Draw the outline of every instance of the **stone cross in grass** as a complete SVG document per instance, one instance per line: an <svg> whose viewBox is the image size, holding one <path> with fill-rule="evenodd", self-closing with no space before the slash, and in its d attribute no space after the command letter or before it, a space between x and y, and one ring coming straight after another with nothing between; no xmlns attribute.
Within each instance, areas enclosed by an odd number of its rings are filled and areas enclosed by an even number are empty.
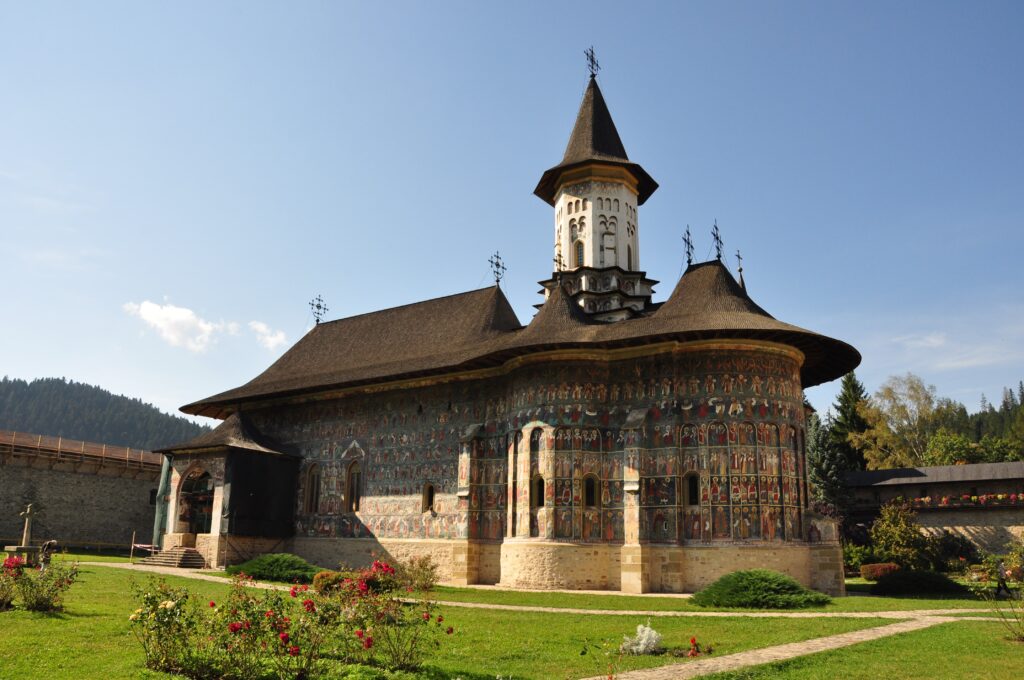
<svg viewBox="0 0 1024 680"><path fill-rule="evenodd" d="M32 517L37 514L33 509L31 503L27 505L25 510L21 512L19 516L23 517L25 520L22 538L20 546L31 546L31 533Z"/></svg>

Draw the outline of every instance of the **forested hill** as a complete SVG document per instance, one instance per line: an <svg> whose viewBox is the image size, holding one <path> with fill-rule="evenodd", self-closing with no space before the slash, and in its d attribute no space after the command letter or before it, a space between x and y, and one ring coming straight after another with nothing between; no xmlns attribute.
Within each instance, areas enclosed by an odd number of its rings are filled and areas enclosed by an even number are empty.
<svg viewBox="0 0 1024 680"><path fill-rule="evenodd" d="M0 382L0 429L64 437L92 442L152 450L186 441L209 429L178 416L169 415L138 399L113 394L99 387L58 378L37 379L30 382L4 377Z"/></svg>

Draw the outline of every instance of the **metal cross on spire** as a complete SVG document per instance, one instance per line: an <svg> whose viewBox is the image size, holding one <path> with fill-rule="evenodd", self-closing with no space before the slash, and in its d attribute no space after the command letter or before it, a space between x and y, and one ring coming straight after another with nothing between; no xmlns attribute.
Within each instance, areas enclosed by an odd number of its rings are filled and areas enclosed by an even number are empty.
<svg viewBox="0 0 1024 680"><path fill-rule="evenodd" d="M687 225L685 233L683 237L688 266L692 265L693 260L694 246L689 225Z"/></svg>
<svg viewBox="0 0 1024 680"><path fill-rule="evenodd" d="M738 263L738 274L742 274L743 270L742 263L742 257L739 249L738 248L736 252L736 256Z"/></svg>
<svg viewBox="0 0 1024 680"><path fill-rule="evenodd" d="M492 257L488 261L490 265L493 277L496 285L500 286L500 283L507 269L502 260L498 251L496 251Z"/></svg>
<svg viewBox="0 0 1024 680"><path fill-rule="evenodd" d="M315 319L316 324L319 324L325 315L327 311L329 311L321 295L318 294L309 304L311 311Z"/></svg>
<svg viewBox="0 0 1024 680"><path fill-rule="evenodd" d="M555 270L561 272L565 267L565 262L560 250L559 250L556 255L553 259L555 266Z"/></svg>
<svg viewBox="0 0 1024 680"><path fill-rule="evenodd" d="M722 260L722 253L724 244L717 224L717 220L715 220L712 232L712 235L716 252L716 256L718 260Z"/></svg>
<svg viewBox="0 0 1024 680"><path fill-rule="evenodd" d="M595 78L600 69L599 61L596 58L593 47L592 45L589 49L584 51L587 61L588 68L590 73L590 78Z"/></svg>

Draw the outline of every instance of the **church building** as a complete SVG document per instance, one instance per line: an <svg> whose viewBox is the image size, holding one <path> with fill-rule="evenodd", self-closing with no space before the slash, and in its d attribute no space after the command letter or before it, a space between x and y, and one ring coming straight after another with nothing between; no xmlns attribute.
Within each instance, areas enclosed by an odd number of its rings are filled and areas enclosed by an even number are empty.
<svg viewBox="0 0 1024 680"><path fill-rule="evenodd" d="M720 259L690 264L664 303L653 301L655 282L641 269L639 210L659 186L642 167L628 158L596 79L590 77L562 162L543 173L534 193L553 209L553 273L542 285L545 300L529 323L522 325L498 285L319 324L260 375L244 385L184 406L182 412L224 420L216 430L163 452L170 457L170 496L164 548L193 547L212 565L238 562L263 552L292 552L325 567L430 554L450 584L499 584L511 587L690 592L733 570L754 567L776 568L821 591L843 592L841 552L834 523L808 509L803 389L838 378L858 366L859 352L845 343L777 320L754 302Z"/></svg>

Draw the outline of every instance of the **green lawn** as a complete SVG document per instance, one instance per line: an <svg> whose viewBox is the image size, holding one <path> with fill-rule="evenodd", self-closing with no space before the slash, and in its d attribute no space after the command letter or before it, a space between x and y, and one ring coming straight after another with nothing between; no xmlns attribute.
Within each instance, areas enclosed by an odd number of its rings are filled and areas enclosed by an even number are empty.
<svg viewBox="0 0 1024 680"><path fill-rule="evenodd" d="M899 635L841 649L751 668L747 670L707 676L708 680L820 680L839 678L846 680L876 680L880 678L898 678L902 680L935 680L943 678L984 678L988 680L1019 680L1024 672L1024 644L1004 640L1004 629L997 624L980 622L944 623L929 629Z"/></svg>
<svg viewBox="0 0 1024 680"><path fill-rule="evenodd" d="M558 592L524 592L440 586L431 593L432 599L459 602L466 602L588 609L653 611L708 611L690 602L689 598L670 598L666 597L586 594ZM985 602L971 598L905 598L849 596L835 599L831 605L798 611L825 612L868 612L877 611L951 608L962 609L983 609L987 606Z"/></svg>
<svg viewBox="0 0 1024 680"><path fill-rule="evenodd" d="M135 607L128 584L133 575L126 571L82 563L80 578L68 595L64 614L44 615L18 610L0 613L0 679L34 677L99 679L171 677L144 670L141 649L129 630L127 618ZM595 616L479 610L449 607L444 611L445 619L457 628L456 634L428 661L427 678L461 677L465 680L492 680L496 675L513 676L518 679L578 677L606 673L609 660L598 648L581 655L586 646L616 648L624 633L632 634L643 617ZM685 647L691 636L716 645L718 655L886 624L878 619L824 619L812 620L729 618L659 619L653 623L669 647ZM167 578L173 585L186 585L202 600L223 598L228 585L175 577ZM616 666L621 670L678 662L673 656L625 658Z"/></svg>

